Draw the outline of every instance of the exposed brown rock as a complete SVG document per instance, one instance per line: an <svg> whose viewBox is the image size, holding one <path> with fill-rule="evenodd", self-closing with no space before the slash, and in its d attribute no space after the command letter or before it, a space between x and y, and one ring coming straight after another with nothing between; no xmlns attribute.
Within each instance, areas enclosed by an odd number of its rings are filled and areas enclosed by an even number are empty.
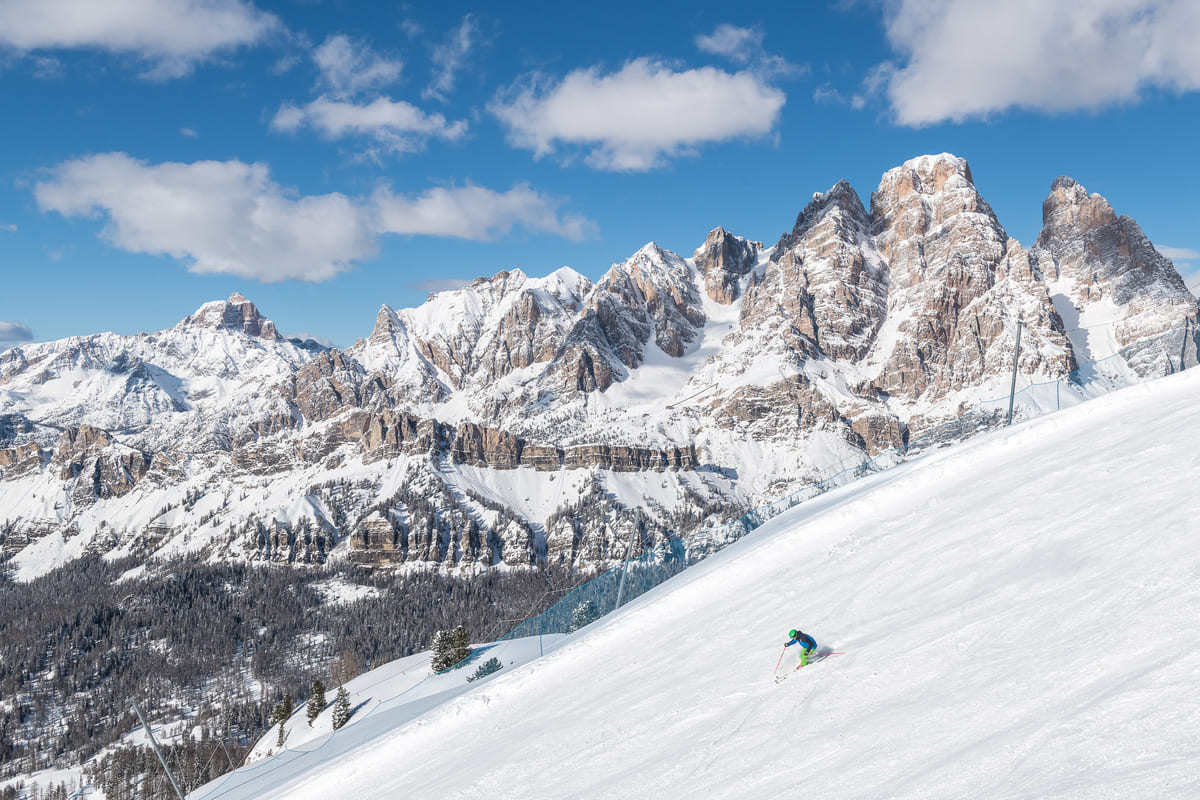
<svg viewBox="0 0 1200 800"><path fill-rule="evenodd" d="M5 479L11 479L28 474L39 469L42 464L43 451L37 443L31 442L11 448L0 449L0 469Z"/></svg>
<svg viewBox="0 0 1200 800"><path fill-rule="evenodd" d="M225 302L208 303L180 324L214 328L227 328L241 331L250 336L273 340L282 340L273 322L261 316L256 306L239 293L234 293Z"/></svg>
<svg viewBox="0 0 1200 800"><path fill-rule="evenodd" d="M755 266L761 243L751 242L728 233L723 227L718 227L709 233L704 244L694 252L694 262L704 277L706 294L714 301L726 305L737 300L740 279Z"/></svg>

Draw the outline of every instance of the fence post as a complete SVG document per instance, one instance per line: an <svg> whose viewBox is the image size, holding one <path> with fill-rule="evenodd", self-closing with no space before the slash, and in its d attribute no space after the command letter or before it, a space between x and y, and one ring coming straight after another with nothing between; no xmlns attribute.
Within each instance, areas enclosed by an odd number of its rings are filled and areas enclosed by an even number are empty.
<svg viewBox="0 0 1200 800"><path fill-rule="evenodd" d="M1014 358L1014 364L1010 392L1010 401L1009 405L1006 425L1011 425L1015 395L1015 389L1020 351L1021 337L1023 321L1023 317L1019 315L1016 339L1016 346Z"/></svg>

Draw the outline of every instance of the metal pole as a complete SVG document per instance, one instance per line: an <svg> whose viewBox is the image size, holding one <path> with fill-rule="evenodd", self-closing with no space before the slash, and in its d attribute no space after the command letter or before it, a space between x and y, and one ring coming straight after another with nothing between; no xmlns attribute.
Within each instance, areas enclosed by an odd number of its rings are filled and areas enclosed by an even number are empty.
<svg viewBox="0 0 1200 800"><path fill-rule="evenodd" d="M1185 371L1185 361L1187 340L1191 319L1187 318L1185 321L1183 340L1181 347L1180 360L1180 364L1179 371Z"/></svg>
<svg viewBox="0 0 1200 800"><path fill-rule="evenodd" d="M130 701L134 710L146 732L152 747L166 772L172 786L179 799L184 800L184 795L175 779L143 714L135 700L131 698Z"/></svg>
<svg viewBox="0 0 1200 800"><path fill-rule="evenodd" d="M1014 363L1010 391L1010 402L1008 412L1006 425L1011 425L1015 395L1015 387L1017 379L1017 371L1019 362L1021 338L1023 318L1019 315L1016 339L1016 348L1014 358Z"/></svg>
<svg viewBox="0 0 1200 800"><path fill-rule="evenodd" d="M634 532L631 532L630 542L627 550L615 605L614 606L614 611L620 607L626 577L634 539L634 533L640 533L637 529L636 522L634 525Z"/></svg>

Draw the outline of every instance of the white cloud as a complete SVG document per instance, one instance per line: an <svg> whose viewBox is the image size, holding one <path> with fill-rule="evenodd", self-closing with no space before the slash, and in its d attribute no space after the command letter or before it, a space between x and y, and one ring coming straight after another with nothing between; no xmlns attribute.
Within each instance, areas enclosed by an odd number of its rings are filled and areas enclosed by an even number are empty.
<svg viewBox="0 0 1200 800"><path fill-rule="evenodd" d="M767 52L763 49L764 32L758 28L742 28L726 23L717 26L712 34L696 36L694 41L697 48L704 52L724 57L740 65L747 66L757 73L768 77L796 75L804 71L801 67L791 64L781 57Z"/></svg>
<svg viewBox="0 0 1200 800"><path fill-rule="evenodd" d="M195 138L199 136L198 132L196 130L189 127L182 127L179 132L182 135L189 138Z"/></svg>
<svg viewBox="0 0 1200 800"><path fill-rule="evenodd" d="M18 322L4 321L0 321L0 342L17 342L30 341L34 338L31 329L27 326Z"/></svg>
<svg viewBox="0 0 1200 800"><path fill-rule="evenodd" d="M428 138L459 139L466 133L467 125L465 121L450 122L440 113L427 114L412 104L381 97L363 105L322 96L301 107L289 104L282 105L271 122L272 129L283 132L294 132L304 126L309 126L326 138L338 139L353 135L369 136L395 152L409 152L420 148Z"/></svg>
<svg viewBox="0 0 1200 800"><path fill-rule="evenodd" d="M533 150L537 157L554 153L560 145L590 147L587 163L603 170L642 171L663 165L669 158L691 153L702 143L761 137L772 133L786 98L783 92L766 84L762 77L748 72L729 73L710 67L676 72L663 63L643 58L626 63L616 74L604 75L596 68L573 71L552 87L542 88L537 79L523 86L515 85L497 95L487 109L508 127L508 139L513 145Z"/></svg>
<svg viewBox="0 0 1200 800"><path fill-rule="evenodd" d="M292 279L315 281L327 279L375 253L376 243L362 209L343 195L298 196L270 180L267 166L237 161L147 164L120 152L67 161L54 169L52 179L37 183L35 193L40 209L68 215L107 218L103 234L112 244L131 252L168 255L190 261L189 270L199 273L226 273L268 282Z"/></svg>
<svg viewBox="0 0 1200 800"><path fill-rule="evenodd" d="M427 292L433 292L452 291L463 288L470 285L471 281L460 279L427 279L405 285L408 288L416 291Z"/></svg>
<svg viewBox="0 0 1200 800"><path fill-rule="evenodd" d="M893 0L887 9L887 38L905 62L887 69L887 95L899 123L912 126L982 117L1015 107L1047 112L1093 110L1117 103L1136 102L1145 90L1191 91L1200 88L1200 4L1192 0Z"/></svg>
<svg viewBox="0 0 1200 800"><path fill-rule="evenodd" d="M283 27L278 19L243 0L54 0L0 0L0 45L24 52L37 50L86 48L136 56L152 64L145 76L155 79L179 77L190 73L196 64L224 51L256 43Z"/></svg>
<svg viewBox="0 0 1200 800"><path fill-rule="evenodd" d="M375 53L365 43L340 34L330 36L313 51L313 59L320 71L319 85L327 94L340 98L349 97L363 92L376 91L395 82L399 77L404 64L400 61L386 58Z"/></svg>
<svg viewBox="0 0 1200 800"><path fill-rule="evenodd" d="M461 25L450 33L442 44L434 48L432 58L435 69L432 82L421 92L424 99L437 99L444 102L447 94L453 91L458 73L477 41L478 29L473 16L469 14L463 18Z"/></svg>
<svg viewBox="0 0 1200 800"><path fill-rule="evenodd" d="M745 64L761 49L764 35L759 29L737 27L726 22L717 26L712 34L698 35L695 39L696 46L702 51L726 57L738 63Z"/></svg>
<svg viewBox="0 0 1200 800"><path fill-rule="evenodd" d="M1156 248L1160 254L1174 261L1178 260L1185 261L1196 259L1200 259L1200 251L1189 248L1182 248L1160 245L1156 245Z"/></svg>
<svg viewBox="0 0 1200 800"><path fill-rule="evenodd" d="M38 79L47 80L52 80L60 78L65 75L65 70L64 66L60 60L54 57L48 56L40 56L34 58L34 69L33 76Z"/></svg>
<svg viewBox="0 0 1200 800"><path fill-rule="evenodd" d="M10 223L6 224L0 224L0 230L11 232L15 232L18 230L18 226L14 223Z"/></svg>
<svg viewBox="0 0 1200 800"><path fill-rule="evenodd" d="M506 234L516 227L577 240L593 234L595 225L581 216L559 214L560 200L540 194L523 183L504 193L470 185L459 188L436 188L416 196L397 195L382 188L367 200L353 200L339 193L304 197L273 182L265 164L247 164L240 161L148 164L122 153L108 153L62 163L33 189L40 209L67 215L106 219L102 235L114 245L130 252L167 255L188 261L192 272L232 274L265 282L288 280L322 281L375 254L380 234L422 235L485 240Z"/></svg>
<svg viewBox="0 0 1200 800"><path fill-rule="evenodd" d="M489 240L508 233L517 225L529 231L548 233L576 241L595 235L595 224L580 215L560 217L558 211L561 201L545 196L525 184L519 184L504 193L472 185L449 188L434 188L418 196L393 195L389 190L378 191L373 199L377 211L379 231L388 233L434 235L476 240Z"/></svg>
<svg viewBox="0 0 1200 800"><path fill-rule="evenodd" d="M331 348L336 346L334 342L329 338L305 332L288 333L284 338L298 340L302 342L310 340L326 348Z"/></svg>

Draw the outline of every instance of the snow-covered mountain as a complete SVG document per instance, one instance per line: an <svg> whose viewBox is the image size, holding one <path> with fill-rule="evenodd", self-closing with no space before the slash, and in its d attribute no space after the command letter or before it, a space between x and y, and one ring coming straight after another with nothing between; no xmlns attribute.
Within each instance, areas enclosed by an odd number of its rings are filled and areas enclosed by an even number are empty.
<svg viewBox="0 0 1200 800"><path fill-rule="evenodd" d="M14 348L0 355L0 548L25 579L84 552L164 554L201 550L214 557L304 563L342 555L375 564L418 562L473 569L498 564L603 562L648 547L825 473L906 444L941 423L1008 392L1020 325L1019 385L1057 380L1125 346L1128 356L1086 374L1112 382L1163 375L1179 365L1162 349L1139 345L1196 315L1196 303L1172 266L1130 220L1068 178L1055 179L1044 207L1044 228L1030 250L1007 236L962 159L946 154L916 158L886 173L867 207L845 181L814 198L772 248L716 228L689 258L650 243L594 283L567 267L541 279L506 270L456 291L435 293L418 309L380 308L371 334L342 351L286 340L241 294L204 306L170 330L130 337L104 334ZM1061 406L1090 395L1080 379L1052 399ZM1044 409L1045 400L1032 394L1018 400L1017 414Z"/></svg>
<svg viewBox="0 0 1200 800"><path fill-rule="evenodd" d="M1200 444L1200 370L1193 370L944 449L829 493L767 523L757 531L577 633L511 640L485 649L476 663L498 656L500 671L469 684L472 668L430 676L428 653L393 662L350 681L351 724L332 733L329 709L309 727L303 707L288 722L282 751L272 728L248 765L192 792L191 800L405 796L449 798L674 797L738 798L784 796L799 789L830 798L1099 797L1189 798L1200 792L1200 719L1194 665L1200 650L1192 623L1200 614L1200 550L1193 535L1200 499L1185 480ZM780 646L798 626L836 654L795 673L796 655Z"/></svg>

